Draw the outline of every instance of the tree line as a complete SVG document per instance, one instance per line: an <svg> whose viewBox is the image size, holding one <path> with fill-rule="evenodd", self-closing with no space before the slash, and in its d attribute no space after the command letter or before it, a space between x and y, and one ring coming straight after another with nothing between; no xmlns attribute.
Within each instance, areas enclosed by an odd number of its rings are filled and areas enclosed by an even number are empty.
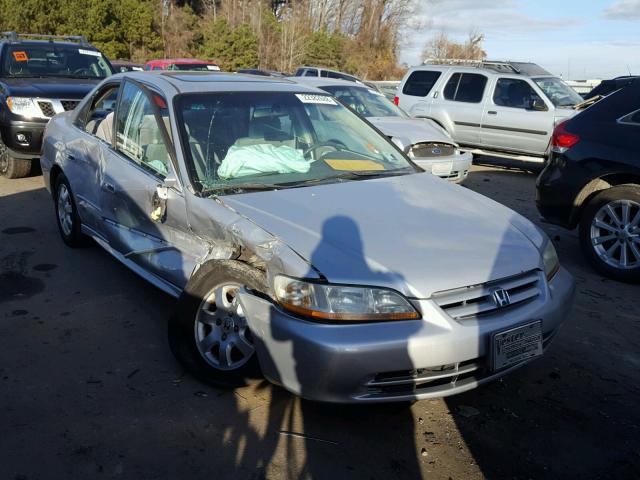
<svg viewBox="0 0 640 480"><path fill-rule="evenodd" d="M223 70L233 71L242 68L259 68L293 73L299 65L308 64L338 69L372 80L397 78L402 72L398 59L402 31L419 0L86 0L0 0L0 31L14 30L20 32L67 35L84 35L110 58L143 61L153 58L194 57L217 61Z"/></svg>

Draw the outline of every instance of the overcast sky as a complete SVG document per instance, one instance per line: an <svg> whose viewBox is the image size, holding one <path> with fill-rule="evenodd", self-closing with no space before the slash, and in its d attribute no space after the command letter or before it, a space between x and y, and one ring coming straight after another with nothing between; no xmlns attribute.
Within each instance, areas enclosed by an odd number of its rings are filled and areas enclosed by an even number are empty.
<svg viewBox="0 0 640 480"><path fill-rule="evenodd" d="M420 63L420 55L425 42L431 37L443 31L458 40L464 40L472 29L485 34L484 48L490 59L532 61L567 79L606 78L632 73L640 75L640 0L418 0L417 14L413 20L419 27L406 33L400 61L412 65Z"/></svg>

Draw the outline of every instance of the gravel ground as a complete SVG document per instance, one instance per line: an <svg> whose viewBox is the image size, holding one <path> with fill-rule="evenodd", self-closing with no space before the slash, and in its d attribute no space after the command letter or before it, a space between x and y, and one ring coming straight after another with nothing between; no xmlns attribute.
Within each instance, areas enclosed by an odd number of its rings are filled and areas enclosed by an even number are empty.
<svg viewBox="0 0 640 480"><path fill-rule="evenodd" d="M573 312L546 355L500 381L452 398L418 402L412 405L335 406L303 401L263 381L234 392L207 387L186 375L170 354L166 336L166 320L175 302L144 282L97 247L78 250L66 248L57 235L51 200L38 177L0 182L0 479L150 478L457 478L640 478L640 364L638 287L609 281L594 273L582 260L576 233L541 224L554 240L562 262L577 279L577 294ZM535 177L527 172L476 165L465 186L488 196L539 223L533 200Z"/></svg>

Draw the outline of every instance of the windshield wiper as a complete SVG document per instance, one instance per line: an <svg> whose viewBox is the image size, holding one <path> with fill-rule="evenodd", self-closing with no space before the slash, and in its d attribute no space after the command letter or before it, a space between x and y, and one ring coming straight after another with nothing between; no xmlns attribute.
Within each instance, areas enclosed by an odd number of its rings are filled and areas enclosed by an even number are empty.
<svg viewBox="0 0 640 480"><path fill-rule="evenodd" d="M327 183L332 183L337 181L350 180L361 180L369 178L404 175L405 173L416 172L411 168L404 168L388 170L349 171L327 177L304 180L297 182L293 182L282 184L279 187L290 187L306 186Z"/></svg>
<svg viewBox="0 0 640 480"><path fill-rule="evenodd" d="M203 189L199 194L204 197L214 194L231 191L239 192L246 191L260 191L273 190L281 188L287 188L277 184L253 183L237 183L235 184L223 184Z"/></svg>

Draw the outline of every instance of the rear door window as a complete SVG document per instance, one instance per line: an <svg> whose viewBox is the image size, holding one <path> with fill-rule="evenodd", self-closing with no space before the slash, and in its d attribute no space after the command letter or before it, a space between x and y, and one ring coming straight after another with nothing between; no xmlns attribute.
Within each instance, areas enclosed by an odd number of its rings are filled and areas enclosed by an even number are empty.
<svg viewBox="0 0 640 480"><path fill-rule="evenodd" d="M469 103L480 103L482 100L487 81L487 77L481 74L467 73L454 73L446 84L444 91L444 95L445 99L455 101Z"/></svg>
<svg viewBox="0 0 640 480"><path fill-rule="evenodd" d="M640 110L631 113L627 115L626 115L619 120L621 123L639 125L640 127Z"/></svg>
<svg viewBox="0 0 640 480"><path fill-rule="evenodd" d="M441 74L441 72L435 71L417 70L412 72L406 82L403 88L402 93L406 95L415 96L426 97L430 92L434 86Z"/></svg>

